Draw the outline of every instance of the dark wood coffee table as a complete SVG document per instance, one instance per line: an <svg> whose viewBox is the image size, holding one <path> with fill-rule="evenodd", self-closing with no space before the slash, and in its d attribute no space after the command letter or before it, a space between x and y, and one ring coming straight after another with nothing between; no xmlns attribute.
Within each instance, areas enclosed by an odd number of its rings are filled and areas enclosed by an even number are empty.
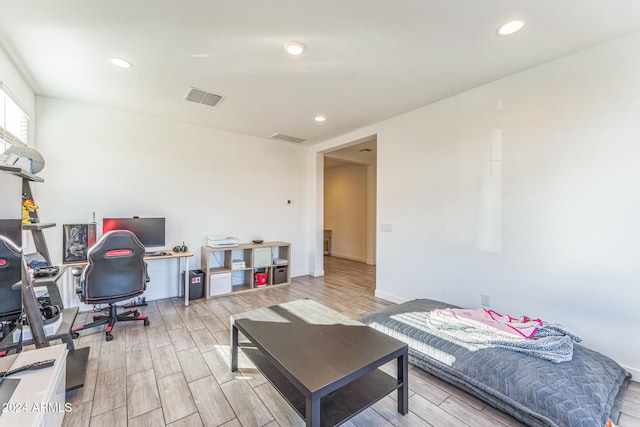
<svg viewBox="0 0 640 427"><path fill-rule="evenodd" d="M231 317L231 370L236 371L238 367L238 351L239 347L300 415L309 427L332 426L342 423L396 389L397 391L398 412L404 415L408 413L408 368L406 344L347 317L312 300L304 299L242 313ZM397 378L390 375L377 368L397 358ZM250 341L238 343L238 330Z"/></svg>

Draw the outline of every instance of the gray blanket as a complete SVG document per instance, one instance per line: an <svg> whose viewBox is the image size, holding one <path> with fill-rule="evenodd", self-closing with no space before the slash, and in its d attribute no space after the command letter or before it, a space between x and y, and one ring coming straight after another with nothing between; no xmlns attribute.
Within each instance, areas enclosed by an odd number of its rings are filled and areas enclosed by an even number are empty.
<svg viewBox="0 0 640 427"><path fill-rule="evenodd" d="M613 360L578 344L574 345L572 361L558 364L524 354L499 348L476 348L439 337L425 330L399 321L397 315L404 313L421 313L454 306L433 300L416 300L390 307L364 317L361 321L409 344L409 362L442 379L455 385L532 427L604 427L612 411L614 400L621 386L630 375ZM615 422L617 416L611 416Z"/></svg>
<svg viewBox="0 0 640 427"><path fill-rule="evenodd" d="M532 356L541 358L556 363L571 361L573 354L573 342L580 342L582 338L562 324L550 324L544 323L530 339L514 336L509 338L503 333L493 332L487 328L482 329L459 323L447 321L437 316L432 316L430 312L414 312L394 315L394 319L409 325L425 328L432 334L455 342L473 344L477 349L491 347L500 348L523 353Z"/></svg>

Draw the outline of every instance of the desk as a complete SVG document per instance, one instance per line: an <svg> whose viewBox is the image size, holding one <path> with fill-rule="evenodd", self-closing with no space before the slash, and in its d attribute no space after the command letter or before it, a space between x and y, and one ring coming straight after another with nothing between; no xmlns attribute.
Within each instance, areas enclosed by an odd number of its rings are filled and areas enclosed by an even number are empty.
<svg viewBox="0 0 640 427"><path fill-rule="evenodd" d="M145 257L145 261L150 261L168 259L178 259L179 264L178 273L178 296L182 298L182 288L183 290L182 281L182 273L184 272L186 277L185 281L188 281L189 263L189 258L193 256L193 253L189 252L175 252L171 250L162 250L167 253L172 254L170 255L155 256ZM187 306L189 305L189 286L184 286L184 296L185 300L184 305Z"/></svg>
<svg viewBox="0 0 640 427"><path fill-rule="evenodd" d="M13 426L58 426L62 425L65 412L71 408L65 406L65 379L67 348L62 344L35 350L24 351L14 356L9 356L0 359L0 370L13 369L34 362L49 359L57 359L52 367L18 373L8 378L20 380L9 401L5 406L0 419L0 425Z"/></svg>
<svg viewBox="0 0 640 427"><path fill-rule="evenodd" d="M178 293L179 298L183 296L182 275L185 271L188 278L189 264L189 258L194 256L192 252L175 252L171 250L161 250L171 255L153 256L145 256L143 260L148 261L165 260L176 259L178 262L178 275L177 279ZM73 286L73 291L70 296L66 290L69 286L66 286L63 292L63 298L67 304L64 306L75 304L72 300L75 295L75 286ZM83 267L88 263L84 262L78 262L76 263L68 263L63 265L67 267L67 270L74 266ZM189 286L185 286L184 296L185 300L184 305L189 306Z"/></svg>

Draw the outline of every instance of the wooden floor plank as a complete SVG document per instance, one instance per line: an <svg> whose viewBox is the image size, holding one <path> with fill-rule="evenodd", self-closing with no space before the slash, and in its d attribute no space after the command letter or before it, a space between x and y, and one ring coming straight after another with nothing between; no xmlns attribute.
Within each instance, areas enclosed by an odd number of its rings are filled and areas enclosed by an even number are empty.
<svg viewBox="0 0 640 427"><path fill-rule="evenodd" d="M127 348L125 358L127 375L130 375L145 371L153 368L151 353L149 347L148 342L144 342L143 344L131 346Z"/></svg>
<svg viewBox="0 0 640 427"><path fill-rule="evenodd" d="M99 415L108 412L126 405L126 393L124 385L126 384L125 367L104 372L98 374L93 402L92 416ZM126 421L126 407L124 412Z"/></svg>
<svg viewBox="0 0 640 427"><path fill-rule="evenodd" d="M102 373L112 370L124 368L126 363L126 355L125 348L126 350L125 339L114 340L109 342L104 341L101 345L101 352L99 357L100 361L99 371ZM122 338L124 338L124 329L120 333ZM116 336L115 331L113 336Z"/></svg>
<svg viewBox="0 0 640 427"><path fill-rule="evenodd" d="M215 377L218 383L221 384L233 380L235 376L230 369L230 360L225 351L218 345L216 349L202 354L203 357L209 368Z"/></svg>
<svg viewBox="0 0 640 427"><path fill-rule="evenodd" d="M235 418L236 415L227 400L221 388L217 383L214 377L209 376L190 383L189 387L194 398L202 421L205 426L219 426Z"/></svg>
<svg viewBox="0 0 640 427"><path fill-rule="evenodd" d="M450 414L473 427L505 427L505 425L500 422L495 418L491 417L490 415L479 410L470 405L463 400L458 398L455 396L451 396L438 406Z"/></svg>
<svg viewBox="0 0 640 427"><path fill-rule="evenodd" d="M171 341L176 352L178 352L189 348L196 347L196 345L187 329L176 329L172 330L169 330L168 333Z"/></svg>
<svg viewBox="0 0 640 427"><path fill-rule="evenodd" d="M270 383L265 383L255 388L254 391L268 409L277 423L281 426L304 427L305 425L304 421L275 388Z"/></svg>
<svg viewBox="0 0 640 427"><path fill-rule="evenodd" d="M66 414L63 421L62 427L84 427L89 426L91 418L92 402L87 402L73 403L71 411Z"/></svg>
<svg viewBox="0 0 640 427"><path fill-rule="evenodd" d="M198 410L182 372L179 372L157 379L157 383L165 421L168 424L178 420L194 413Z"/></svg>
<svg viewBox="0 0 640 427"><path fill-rule="evenodd" d="M181 351L177 351L176 354L187 382L189 383L196 380L212 375L205 361L197 347L193 347Z"/></svg>
<svg viewBox="0 0 640 427"><path fill-rule="evenodd" d="M182 320L179 314L175 310L172 312L165 312L161 311L161 315L162 315L165 326L168 331L176 329L182 329L182 328L186 329L186 326Z"/></svg>
<svg viewBox="0 0 640 427"><path fill-rule="evenodd" d="M159 378L176 373L181 371L181 367L178 361L174 348L170 345L151 349L151 355L156 377Z"/></svg>
<svg viewBox="0 0 640 427"><path fill-rule="evenodd" d="M161 408L145 413L134 418L128 420L128 427L154 427L161 426L165 425L163 413Z"/></svg>
<svg viewBox="0 0 640 427"><path fill-rule="evenodd" d="M246 380L245 381L241 376L220 386L229 403L243 427L260 427L270 422L274 419L261 400L256 394Z"/></svg>
<svg viewBox="0 0 640 427"><path fill-rule="evenodd" d="M167 427L203 427L204 425L198 412L191 415L186 417L185 417L170 424L167 424Z"/></svg>
<svg viewBox="0 0 640 427"><path fill-rule="evenodd" d="M104 427L123 426L127 425L126 409L123 405L123 407L118 408L99 415L94 416L91 418L90 427Z"/></svg>
<svg viewBox="0 0 640 427"><path fill-rule="evenodd" d="M129 348L140 345L148 345L148 338L145 329L145 327L142 321L137 321L135 322L127 322L127 327L125 331L125 344L127 348Z"/></svg>
<svg viewBox="0 0 640 427"><path fill-rule="evenodd" d="M126 391L127 389L127 418L134 418L157 409L161 406L155 375L153 369L144 371L127 376Z"/></svg>
<svg viewBox="0 0 640 427"><path fill-rule="evenodd" d="M436 427L454 427L469 426L469 424L450 414L446 411L417 394L416 394L409 399L409 406L412 412Z"/></svg>
<svg viewBox="0 0 640 427"><path fill-rule="evenodd" d="M201 353L214 350L216 345L218 344L217 342L211 333L207 328L204 328L189 332L194 342Z"/></svg>
<svg viewBox="0 0 640 427"><path fill-rule="evenodd" d="M619 420L618 425L620 427L640 427L640 418L635 417L624 413L622 413Z"/></svg>
<svg viewBox="0 0 640 427"><path fill-rule="evenodd" d="M167 330L164 326L156 328L147 328L146 332L148 339L150 349L166 346L172 344Z"/></svg>
<svg viewBox="0 0 640 427"><path fill-rule="evenodd" d="M438 426L433 426L423 419L419 417L414 413L410 411L407 415L404 416L397 412L397 400L395 400L389 395L382 399L373 406L373 409L395 426L412 427L436 427Z"/></svg>
<svg viewBox="0 0 640 427"><path fill-rule="evenodd" d="M371 407L361 412L349 420L356 426L359 427L391 427L394 425Z"/></svg>

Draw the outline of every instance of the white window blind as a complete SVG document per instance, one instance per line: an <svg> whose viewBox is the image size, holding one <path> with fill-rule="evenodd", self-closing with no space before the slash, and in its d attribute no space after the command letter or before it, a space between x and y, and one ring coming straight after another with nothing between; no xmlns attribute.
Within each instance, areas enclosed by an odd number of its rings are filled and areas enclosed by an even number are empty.
<svg viewBox="0 0 640 427"><path fill-rule="evenodd" d="M7 149L9 145L27 145L28 141L28 126L30 117L27 114L20 106L11 95L10 91L0 81L0 142L4 147L3 151Z"/></svg>

